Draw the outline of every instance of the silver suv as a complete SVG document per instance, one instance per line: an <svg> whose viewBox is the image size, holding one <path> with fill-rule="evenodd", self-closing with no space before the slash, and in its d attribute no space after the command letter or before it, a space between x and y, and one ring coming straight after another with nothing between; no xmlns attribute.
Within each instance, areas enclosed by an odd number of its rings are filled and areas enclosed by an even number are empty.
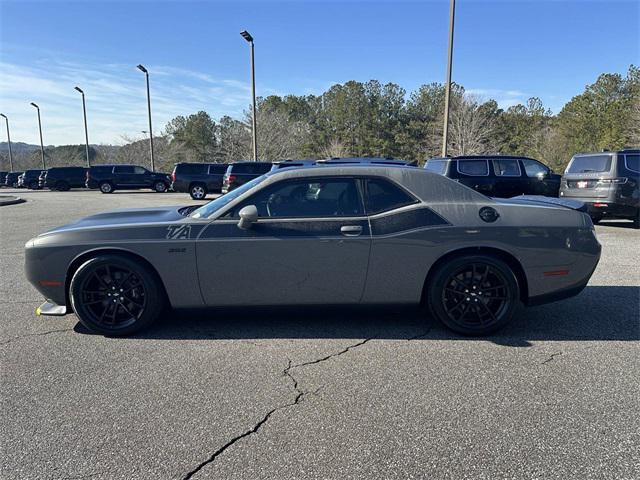
<svg viewBox="0 0 640 480"><path fill-rule="evenodd" d="M584 201L595 224L604 218L622 218L632 220L635 227L639 228L640 206L640 149L628 149L615 152L604 151L597 153L580 153L573 156L565 171L561 182L560 197Z"/></svg>

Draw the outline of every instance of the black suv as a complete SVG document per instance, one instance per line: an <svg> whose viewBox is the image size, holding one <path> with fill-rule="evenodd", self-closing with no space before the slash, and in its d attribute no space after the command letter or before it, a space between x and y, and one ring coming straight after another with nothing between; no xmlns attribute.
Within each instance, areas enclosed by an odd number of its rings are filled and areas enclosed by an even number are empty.
<svg viewBox="0 0 640 480"><path fill-rule="evenodd" d="M18 177L24 172L19 171L17 171L12 172L8 172L5 178L3 185L12 188L16 188L18 184Z"/></svg>
<svg viewBox="0 0 640 480"><path fill-rule="evenodd" d="M71 188L84 188L86 180L86 173L88 169L83 167L53 167L48 170L43 172L39 178L39 186L42 188L47 188L52 190L65 191L69 190Z"/></svg>
<svg viewBox="0 0 640 480"><path fill-rule="evenodd" d="M223 178L222 193L227 193L241 185L270 171L273 164L269 162L241 161L243 162L235 162L229 165Z"/></svg>
<svg viewBox="0 0 640 480"><path fill-rule="evenodd" d="M603 217L631 219L637 229L640 225L640 149L628 149L615 152L585 153L575 154L569 163L562 178L560 194L562 198L576 199L585 203L594 223L598 223Z"/></svg>
<svg viewBox="0 0 640 480"><path fill-rule="evenodd" d="M492 197L508 198L520 195L539 195L551 197L558 197L561 176L555 173L548 167L537 160L525 157L496 155L485 155L483 156L464 156L445 158L433 158L427 161L424 168L430 171L444 175L461 183L485 195Z"/></svg>
<svg viewBox="0 0 640 480"><path fill-rule="evenodd" d="M188 192L194 200L199 200L204 199L209 192L221 192L224 175L228 167L228 164L218 163L176 163L171 176L172 182L171 187L173 191L180 192Z"/></svg>
<svg viewBox="0 0 640 480"><path fill-rule="evenodd" d="M91 167L87 172L85 184L87 188L99 188L101 192L106 194L111 193L117 189L138 189L149 188L159 193L167 192L171 182L169 176L165 174L156 172L152 172L143 167L134 165L99 165Z"/></svg>
<svg viewBox="0 0 640 480"><path fill-rule="evenodd" d="M0 171L0 186L4 186L6 179L6 177L9 172L4 171Z"/></svg>
<svg viewBox="0 0 640 480"><path fill-rule="evenodd" d="M36 190L40 188L39 183L39 178L43 171L39 169L38 170L33 169L27 170L18 177L17 186L19 188L27 188L31 189Z"/></svg>

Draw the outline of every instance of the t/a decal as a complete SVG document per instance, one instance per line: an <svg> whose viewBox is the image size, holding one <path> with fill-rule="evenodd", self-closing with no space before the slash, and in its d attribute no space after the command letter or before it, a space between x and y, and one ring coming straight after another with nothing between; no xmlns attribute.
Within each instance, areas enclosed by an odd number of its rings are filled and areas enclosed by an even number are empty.
<svg viewBox="0 0 640 480"><path fill-rule="evenodd" d="M191 234L191 225L187 224L182 225L172 225L167 228L167 233L166 238L172 240L185 239L189 239Z"/></svg>

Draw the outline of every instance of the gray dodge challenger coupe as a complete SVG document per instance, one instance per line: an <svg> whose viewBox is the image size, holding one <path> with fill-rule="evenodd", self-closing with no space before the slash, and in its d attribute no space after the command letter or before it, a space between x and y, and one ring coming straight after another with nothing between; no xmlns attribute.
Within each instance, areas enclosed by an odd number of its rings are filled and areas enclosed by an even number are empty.
<svg viewBox="0 0 640 480"><path fill-rule="evenodd" d="M574 296L584 288L597 265L601 249L589 216L581 211L582 203L542 197L521 197L505 200L491 199L445 177L418 168L389 166L316 166L281 170L266 174L202 206L131 209L93 215L39 235L26 243L26 277L48 300L36 310L39 314L62 315L72 310L88 329L107 335L127 335L151 325L164 309L238 305L399 304L423 304L451 330L468 335L485 335L498 329L511 320L519 304L534 305Z"/></svg>

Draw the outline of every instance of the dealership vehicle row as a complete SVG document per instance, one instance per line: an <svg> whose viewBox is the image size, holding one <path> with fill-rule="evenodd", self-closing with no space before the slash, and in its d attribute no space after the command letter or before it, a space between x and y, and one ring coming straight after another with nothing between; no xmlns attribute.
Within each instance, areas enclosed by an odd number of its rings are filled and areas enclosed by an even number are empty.
<svg viewBox="0 0 640 480"><path fill-rule="evenodd" d="M547 166L533 158L503 155L479 155L428 159L425 169L448 177L489 197L508 198L520 195L536 195L569 198L584 202L592 219L596 223L604 218L620 218L632 220L637 227L640 216L640 149L628 149L615 152L580 153L573 156L563 175L556 174ZM96 188L106 194L119 190L150 189L159 193L170 191L189 193L194 200L203 200L211 193L226 193L273 169L307 166L321 163L340 165L402 164L416 166L415 162L372 157L368 158L333 158L321 160L288 160L271 163L267 162L240 161L229 164L211 163L176 163L171 175L152 171L138 165L97 165L90 167L54 167L47 170L30 169L23 172L0 172L0 186L36 189L44 188L63 191L73 188Z"/></svg>

